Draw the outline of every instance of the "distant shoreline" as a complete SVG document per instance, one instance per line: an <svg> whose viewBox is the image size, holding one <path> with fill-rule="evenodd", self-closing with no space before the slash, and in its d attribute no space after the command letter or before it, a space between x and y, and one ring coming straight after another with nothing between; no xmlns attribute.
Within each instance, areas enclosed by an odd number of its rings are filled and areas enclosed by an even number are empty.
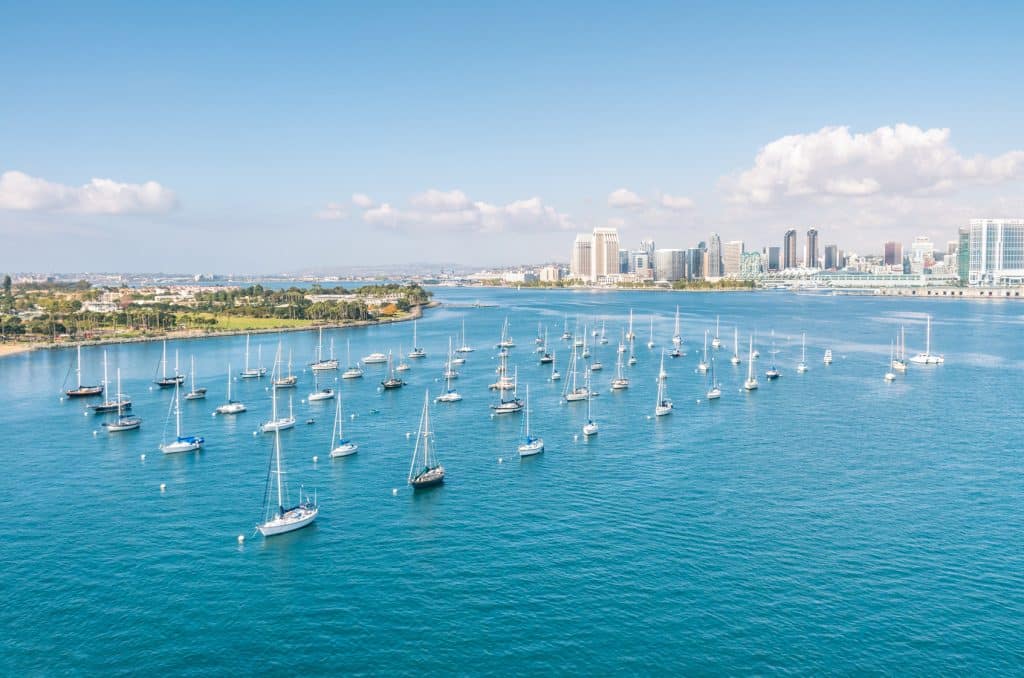
<svg viewBox="0 0 1024 678"><path fill-rule="evenodd" d="M57 350L82 346L92 346L141 343L170 340L189 340L253 334L272 334L284 332L299 332L322 328L329 329L342 329L391 324L419 319L423 314L423 308L433 308L440 305L436 300L423 305L414 305L409 313L401 317L373 320L363 320L344 323L313 323L301 326L239 330L204 331L200 330L178 330L161 334L142 337L130 337L110 338L91 340L41 343L15 342L0 343L0 359L37 350Z"/></svg>

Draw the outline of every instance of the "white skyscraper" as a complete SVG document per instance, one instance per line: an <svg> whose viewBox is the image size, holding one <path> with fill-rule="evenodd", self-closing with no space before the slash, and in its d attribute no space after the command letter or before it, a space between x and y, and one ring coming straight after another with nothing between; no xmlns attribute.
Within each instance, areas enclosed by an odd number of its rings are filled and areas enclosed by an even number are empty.
<svg viewBox="0 0 1024 678"><path fill-rule="evenodd" d="M1024 219L971 219L969 231L969 281L971 285L1009 285L1024 284Z"/></svg>
<svg viewBox="0 0 1024 678"><path fill-rule="evenodd" d="M745 250L744 241L730 241L724 244L723 249L723 275L728 276L738 276L740 272L742 256Z"/></svg>
<svg viewBox="0 0 1024 678"><path fill-rule="evenodd" d="M574 242L572 254L570 262L570 269L571 277L589 281L593 279L593 263L592 259L593 243L593 237L588 234L578 234Z"/></svg>
<svg viewBox="0 0 1024 678"><path fill-rule="evenodd" d="M596 281L604 276L619 274L619 241L617 228L594 228L592 239L592 254L591 279Z"/></svg>

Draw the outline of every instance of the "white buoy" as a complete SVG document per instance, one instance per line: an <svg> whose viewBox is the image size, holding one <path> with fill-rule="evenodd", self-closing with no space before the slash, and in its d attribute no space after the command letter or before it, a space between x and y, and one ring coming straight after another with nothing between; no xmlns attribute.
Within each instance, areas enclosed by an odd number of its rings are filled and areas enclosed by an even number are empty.
<svg viewBox="0 0 1024 678"><path fill-rule="evenodd" d="M64 396L62 396L59 398L60 402L63 402L64 400Z"/></svg>
<svg viewBox="0 0 1024 678"><path fill-rule="evenodd" d="M237 536L237 541L239 544L243 544L245 540L245 536L240 534L240 535Z"/></svg>
<svg viewBox="0 0 1024 678"><path fill-rule="evenodd" d="M578 434L574 434L573 440L576 441L578 441L579 436Z"/></svg>
<svg viewBox="0 0 1024 678"><path fill-rule="evenodd" d="M165 483L161 483L160 486L160 490L161 492L165 492L166 488L166 484Z"/></svg>
<svg viewBox="0 0 1024 678"><path fill-rule="evenodd" d="M392 490L392 494L393 496L397 496L398 492L398 490L397 488L393 488Z"/></svg>
<svg viewBox="0 0 1024 678"><path fill-rule="evenodd" d="M89 412L88 411L84 411L83 414L83 416L88 416L89 414Z"/></svg>
<svg viewBox="0 0 1024 678"><path fill-rule="evenodd" d="M354 413L350 415L350 419L354 420L355 419L357 415Z"/></svg>
<svg viewBox="0 0 1024 678"><path fill-rule="evenodd" d="M646 419L649 420L651 419L651 415L646 415Z"/></svg>
<svg viewBox="0 0 1024 678"><path fill-rule="evenodd" d="M499 457L498 459L498 463L500 464L503 463L503 458Z"/></svg>
<svg viewBox="0 0 1024 678"><path fill-rule="evenodd" d="M305 404L306 400L304 399L300 399L300 404Z"/></svg>
<svg viewBox="0 0 1024 678"><path fill-rule="evenodd" d="M143 453L144 454L140 454L140 460L144 461L146 457L147 456Z"/></svg>
<svg viewBox="0 0 1024 678"><path fill-rule="evenodd" d="M257 436L258 433L259 432L254 430L252 434L254 437Z"/></svg>
<svg viewBox="0 0 1024 678"><path fill-rule="evenodd" d="M411 438L411 432L406 432L405 436L407 439Z"/></svg>
<svg viewBox="0 0 1024 678"><path fill-rule="evenodd" d="M94 430L93 432L93 436L97 436L98 434L98 430Z"/></svg>
<svg viewBox="0 0 1024 678"><path fill-rule="evenodd" d="M149 391L153 391L154 390L152 386L151 385L148 389Z"/></svg>
<svg viewBox="0 0 1024 678"><path fill-rule="evenodd" d="M312 457L314 463L317 463L318 461L318 456L316 455L314 455L313 458Z"/></svg>
<svg viewBox="0 0 1024 678"><path fill-rule="evenodd" d="M211 412L211 417L214 417L214 419L217 415L216 411L215 413L214 411L212 414Z"/></svg>

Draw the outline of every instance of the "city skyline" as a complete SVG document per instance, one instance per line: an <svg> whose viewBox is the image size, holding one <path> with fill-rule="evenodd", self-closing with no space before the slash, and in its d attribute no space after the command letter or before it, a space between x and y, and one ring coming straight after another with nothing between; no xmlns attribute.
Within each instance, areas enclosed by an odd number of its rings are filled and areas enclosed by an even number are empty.
<svg viewBox="0 0 1024 678"><path fill-rule="evenodd" d="M1021 104L1015 64L1024 61L1024 49L1012 34L1024 11L1014 5L979 13L953 8L937 17L913 5L823 10L811 4L737 10L651 5L630 16L613 7L576 5L438 9L413 5L357 9L320 5L300 14L265 7L235 24L241 5L209 7L200 23L184 12L114 3L99 11L68 3L56 14L26 5L8 8L0 34L0 52L19 67L0 73L0 84L11 99L0 134L0 265L10 270L279 271L418 262L507 265L565 258L565 240L600 227L616 228L621 241L698 242L716 231L726 240L776 246L784 230L814 227L830 235L820 242L874 254L889 239L909 244L919 234L943 244L974 218L1020 218L1024 211L1024 133L1016 123Z"/></svg>

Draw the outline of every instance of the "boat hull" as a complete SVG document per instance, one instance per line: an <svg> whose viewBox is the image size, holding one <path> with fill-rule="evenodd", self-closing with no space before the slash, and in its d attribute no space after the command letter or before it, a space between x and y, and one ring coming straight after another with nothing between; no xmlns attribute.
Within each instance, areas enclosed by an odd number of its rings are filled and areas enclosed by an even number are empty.
<svg viewBox="0 0 1024 678"><path fill-rule="evenodd" d="M103 394L104 386L84 386L78 388L69 390L65 392L65 395L70 398L91 397Z"/></svg>
<svg viewBox="0 0 1024 678"><path fill-rule="evenodd" d="M161 451L165 454L185 453L201 449L204 442L203 437L191 437L177 440L174 442L159 446Z"/></svg>
<svg viewBox="0 0 1024 678"><path fill-rule="evenodd" d="M443 467L439 466L429 470L425 471L417 476L409 479L408 483L415 490L425 489L438 486L444 483L445 475Z"/></svg>
<svg viewBox="0 0 1024 678"><path fill-rule="evenodd" d="M524 443L518 447L518 453L520 457L524 457L533 456L543 452L544 450L544 445L543 440L538 439L529 443Z"/></svg>
<svg viewBox="0 0 1024 678"><path fill-rule="evenodd" d="M307 401L312 402L332 399L336 396L332 389L328 391L323 391L312 393L307 396Z"/></svg>
<svg viewBox="0 0 1024 678"><path fill-rule="evenodd" d="M352 455L358 451L358 445L354 443L344 443L333 448L330 453L331 458L338 458Z"/></svg>
<svg viewBox="0 0 1024 678"><path fill-rule="evenodd" d="M229 403L217 407L215 411L218 414L238 414L246 411L246 406L241 403Z"/></svg>
<svg viewBox="0 0 1024 678"><path fill-rule="evenodd" d="M320 509L316 508L297 507L288 511L283 515L256 527L264 537L282 534L304 528L314 522Z"/></svg>

